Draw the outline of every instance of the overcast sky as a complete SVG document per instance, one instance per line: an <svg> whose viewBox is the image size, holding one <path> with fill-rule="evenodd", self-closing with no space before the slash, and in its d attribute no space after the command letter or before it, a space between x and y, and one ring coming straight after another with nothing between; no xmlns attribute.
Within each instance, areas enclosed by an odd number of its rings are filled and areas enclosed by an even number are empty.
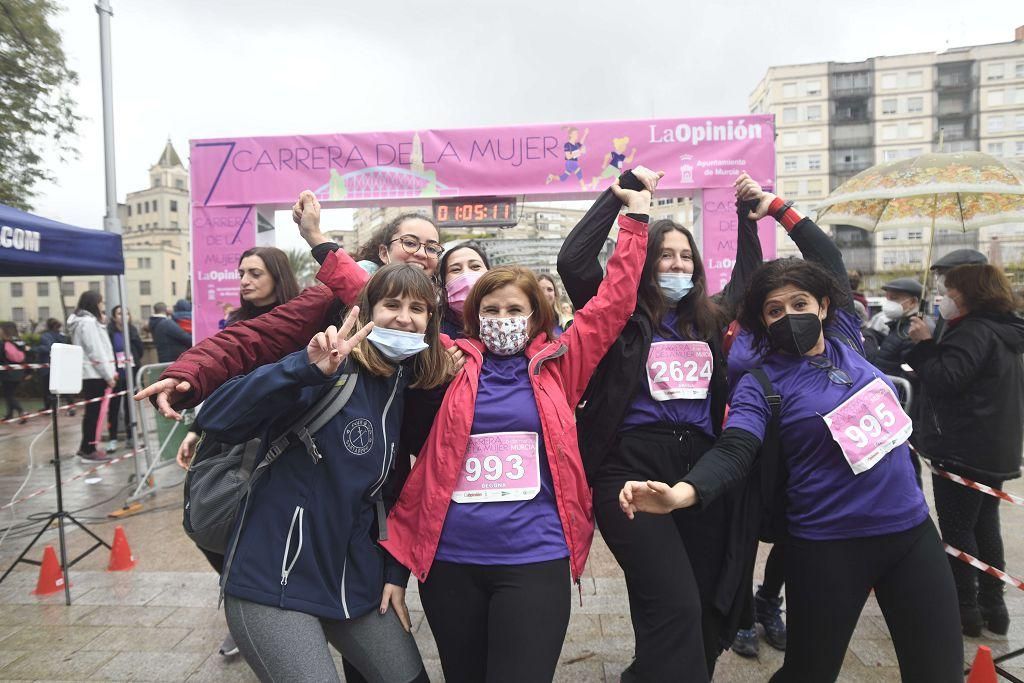
<svg viewBox="0 0 1024 683"><path fill-rule="evenodd" d="M824 61L857 61L871 56L942 50L956 46L1010 41L1024 17L1021 0L933 0L929 2L788 0L784 2L662 0L655 2L536 0L501 3L484 0L385 0L377 3L336 0L113 0L112 43L118 198L148 185L148 169L158 158L168 135L185 161L189 138L458 127L746 113L748 95L769 66ZM71 66L81 76L75 95L82 121L78 160L50 164L58 182L41 186L35 212L84 227L101 227L105 208L98 29L94 0L60 0L67 10L56 19Z"/></svg>

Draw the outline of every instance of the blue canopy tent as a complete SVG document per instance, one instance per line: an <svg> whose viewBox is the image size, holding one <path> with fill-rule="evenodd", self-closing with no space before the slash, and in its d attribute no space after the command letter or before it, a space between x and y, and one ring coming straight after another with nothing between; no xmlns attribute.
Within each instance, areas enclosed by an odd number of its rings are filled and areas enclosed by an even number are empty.
<svg viewBox="0 0 1024 683"><path fill-rule="evenodd" d="M124 263L121 237L117 234L75 227L0 204L0 276L124 275Z"/></svg>

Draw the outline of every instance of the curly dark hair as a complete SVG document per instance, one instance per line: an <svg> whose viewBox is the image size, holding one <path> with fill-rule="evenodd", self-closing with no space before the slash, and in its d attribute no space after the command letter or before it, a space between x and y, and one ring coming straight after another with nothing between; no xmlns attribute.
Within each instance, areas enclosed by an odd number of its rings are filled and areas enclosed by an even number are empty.
<svg viewBox="0 0 1024 683"><path fill-rule="evenodd" d="M353 257L357 261L363 260L373 262L379 265L384 265L379 255L379 247L383 245L387 249L390 243L397 235L401 226L406 220L415 219L421 219L426 221L437 228L436 224L432 217L424 214L413 212L407 212L401 214L374 232L368 241L364 243Z"/></svg>
<svg viewBox="0 0 1024 683"><path fill-rule="evenodd" d="M783 258L765 263L753 273L742 303L738 318L740 325L754 336L754 349L764 355L775 349L772 345L763 313L764 304L771 292L786 286L793 286L808 293L822 306L825 298L829 298L829 306L823 325L829 323L833 318L837 309L850 303L850 295L831 272L816 263L796 258Z"/></svg>
<svg viewBox="0 0 1024 683"><path fill-rule="evenodd" d="M707 296L707 283L703 261L692 234L684 227L671 220L663 219L655 222L649 226L647 252L638 290L638 309L646 315L656 326L669 308L658 283L658 264L666 233L674 230L683 234L688 240L693 259L692 290L676 304L677 322L677 331L685 336L695 333L699 339L708 341L720 335L727 322L724 311Z"/></svg>

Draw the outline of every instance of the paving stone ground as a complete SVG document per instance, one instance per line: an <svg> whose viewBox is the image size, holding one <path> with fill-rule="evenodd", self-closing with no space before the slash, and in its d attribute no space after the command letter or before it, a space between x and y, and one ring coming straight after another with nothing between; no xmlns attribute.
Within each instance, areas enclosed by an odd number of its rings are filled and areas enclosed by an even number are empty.
<svg viewBox="0 0 1024 683"><path fill-rule="evenodd" d="M0 681L256 681L243 660L227 661L216 652L227 628L217 608L217 578L180 529L180 474L172 468L157 472L156 483L165 489L145 501L144 513L122 520L138 564L131 572L106 573L107 552L95 552L70 569L73 605L66 606L62 595L39 597L32 595L38 570L22 564L0 586ZM633 640L622 574L604 543L597 537L583 584L582 607L575 595L571 622L556 677L557 681L615 681L632 656ZM900 680L894 650L878 606L872 599L864 610L848 652L840 680L850 682ZM135 470L130 459L66 487L66 506L109 542L115 526L105 515L123 503L128 478ZM30 442L45 425L35 419L25 426L0 425L0 505L7 502L25 479ZM782 655L762 641L758 660L746 660L726 651L720 658L714 681L725 683L766 681L782 662ZM997 656L1024 647L1024 592L1012 588L1007 600L1013 620L1009 636L965 639L964 650L969 662L980 644L989 645ZM1003 504L1002 515L1008 567L1024 575L1024 545L1019 542L1024 526L1024 510ZM436 647L424 619L414 582L408 592L416 638L432 680L442 680ZM51 440L47 433L37 443L27 493L53 482ZM51 492L0 513L0 529L53 509L55 500ZM0 544L0 568L5 569L30 539L19 526ZM61 428L63 453L73 452L79 432L77 419L68 419ZM74 530L67 535L72 556L87 546L85 534ZM63 460L65 478L86 470L85 466L70 457ZM43 544L56 544L56 533L48 531L29 557L41 559ZM1006 666L1011 673L1024 678L1023 656ZM1024 496L1024 485L1018 479L1006 488ZM762 546L759 565L763 564L767 548Z"/></svg>

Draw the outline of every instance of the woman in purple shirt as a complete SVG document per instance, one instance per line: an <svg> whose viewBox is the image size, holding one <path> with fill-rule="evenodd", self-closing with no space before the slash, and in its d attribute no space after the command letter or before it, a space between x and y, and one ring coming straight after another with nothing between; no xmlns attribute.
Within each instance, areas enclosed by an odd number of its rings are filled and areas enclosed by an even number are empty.
<svg viewBox="0 0 1024 683"><path fill-rule="evenodd" d="M911 422L901 409L889 380L862 357L858 321L852 310L849 293L829 272L816 264L784 258L764 265L752 278L739 321L753 336L756 349L764 355L763 368L781 401L778 428L781 455L787 473L785 501L789 535L785 560L789 633L784 665L771 681L833 681L838 677L848 643L872 588L890 629L904 681L961 682L963 658L955 590L945 556L906 452ZM679 482L629 481L620 492L620 506L631 520L637 511L661 514L694 506L704 507L749 472L772 418L772 409L756 377L747 374L733 392L726 429L710 452Z"/></svg>

